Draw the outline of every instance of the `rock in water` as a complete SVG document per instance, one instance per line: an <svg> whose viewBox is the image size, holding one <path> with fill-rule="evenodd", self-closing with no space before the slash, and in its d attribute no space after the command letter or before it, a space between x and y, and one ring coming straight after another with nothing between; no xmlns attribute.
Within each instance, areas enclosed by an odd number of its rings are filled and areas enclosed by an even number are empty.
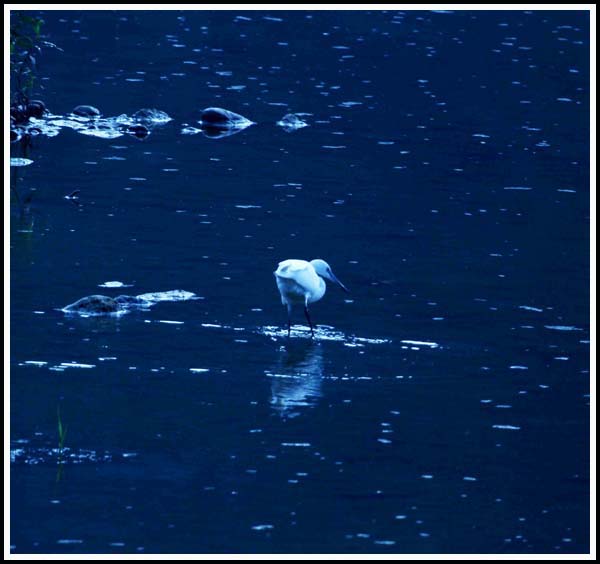
<svg viewBox="0 0 600 564"><path fill-rule="evenodd" d="M165 301L186 301L192 299L196 299L197 297L195 293L183 290L169 290L171 291L153 292L147 293L136 296L136 298L145 302L155 303Z"/></svg>
<svg viewBox="0 0 600 564"><path fill-rule="evenodd" d="M143 298L136 296L124 295L120 295L115 298L115 300L118 304L123 307L141 307L143 308L152 305L149 301L143 299Z"/></svg>
<svg viewBox="0 0 600 564"><path fill-rule="evenodd" d="M116 313L121 311L121 306L118 301L110 297L102 295L92 295L83 298L65 307L62 311L69 313L88 314L88 315L112 313Z"/></svg>
<svg viewBox="0 0 600 564"><path fill-rule="evenodd" d="M147 137L150 133L149 129L146 126L139 124L128 125L126 132L138 138L143 138Z"/></svg>
<svg viewBox="0 0 600 564"><path fill-rule="evenodd" d="M308 123L301 119L300 115L307 115L305 114L286 114L281 120L276 123L276 125L281 126L286 132L290 132L308 126Z"/></svg>
<svg viewBox="0 0 600 564"><path fill-rule="evenodd" d="M41 118L46 113L46 109L45 105L42 101L36 100L31 100L28 104L26 110L27 116L30 117Z"/></svg>
<svg viewBox="0 0 600 564"><path fill-rule="evenodd" d="M137 296L124 295L120 295L115 298L102 295L93 295L85 297L65 307L60 310L66 313L72 313L84 316L111 314L123 314L136 309L147 309L159 302L164 301L184 301L197 298L194 293L181 290L171 290L171 291L148 293Z"/></svg>
<svg viewBox="0 0 600 564"><path fill-rule="evenodd" d="M132 118L139 123L148 124L159 124L166 123L173 120L167 113L162 111L154 109L143 108L137 111L133 114Z"/></svg>
<svg viewBox="0 0 600 564"><path fill-rule="evenodd" d="M15 105L10 108L10 115L13 120L17 124L25 123L28 119L26 112L26 108L22 105Z"/></svg>
<svg viewBox="0 0 600 564"><path fill-rule="evenodd" d="M200 122L204 128L205 127L219 129L243 129L251 125L254 123L243 116L221 108L212 107L202 110Z"/></svg>
<svg viewBox="0 0 600 564"><path fill-rule="evenodd" d="M72 114L83 117L98 117L102 114L98 109L92 106L86 105L79 105L73 109Z"/></svg>

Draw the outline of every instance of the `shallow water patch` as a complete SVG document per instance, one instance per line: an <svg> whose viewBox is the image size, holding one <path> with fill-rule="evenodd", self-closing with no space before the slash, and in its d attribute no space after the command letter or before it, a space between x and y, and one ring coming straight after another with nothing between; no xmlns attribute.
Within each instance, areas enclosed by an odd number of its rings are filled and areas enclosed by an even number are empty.
<svg viewBox="0 0 600 564"><path fill-rule="evenodd" d="M314 328L314 340L319 341L334 341L352 345L363 344L386 344L392 341L388 339L376 338L367 338L348 335L333 329L332 327L324 325L320 325ZM288 338L288 333L287 328L282 328L274 326L267 326L258 328L257 333L270 337L273 341L279 338ZM290 334L290 338L297 337L311 338L311 331L309 327L297 325L291 328Z"/></svg>

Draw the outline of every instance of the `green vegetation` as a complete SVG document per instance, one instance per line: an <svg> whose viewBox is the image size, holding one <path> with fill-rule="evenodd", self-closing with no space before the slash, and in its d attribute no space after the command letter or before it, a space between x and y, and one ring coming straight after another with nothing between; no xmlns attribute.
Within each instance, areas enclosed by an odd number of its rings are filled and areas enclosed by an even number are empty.
<svg viewBox="0 0 600 564"><path fill-rule="evenodd" d="M56 482L59 482L62 476L63 462L63 452L65 447L65 443L67 431L67 428L63 425L60 412L60 406L57 406L57 419L58 441L58 467L56 479Z"/></svg>
<svg viewBox="0 0 600 564"><path fill-rule="evenodd" d="M11 13L10 30L10 60L11 108L18 108L24 111L31 99L36 83L37 61L38 56L44 47L60 49L55 45L42 39L41 32L43 20L32 12L15 11Z"/></svg>
<svg viewBox="0 0 600 564"><path fill-rule="evenodd" d="M10 37L10 60L11 82L11 105L24 106L28 104L32 94L35 82L37 57L41 50L40 30L43 23L42 18L25 15L22 11L11 14Z"/></svg>
<svg viewBox="0 0 600 564"><path fill-rule="evenodd" d="M67 428L63 426L60 413L60 406L57 406L57 422L58 430L59 448L59 452L62 456L62 454L64 447L67 432Z"/></svg>
<svg viewBox="0 0 600 564"><path fill-rule="evenodd" d="M11 156L27 158L31 144L31 137L26 129L19 127L33 117L39 118L43 116L46 110L44 102L31 99L36 88L43 89L42 85L36 82L38 57L43 48L54 48L61 50L55 45L42 39L42 32L43 20L35 11L10 11L10 122L11 126L10 139L15 148L11 150ZM21 219L26 221L28 225L27 232L32 231L33 221L29 216L29 206L33 191L23 197L19 196L18 183L22 181L23 174L19 168L11 166L10 185L20 211Z"/></svg>

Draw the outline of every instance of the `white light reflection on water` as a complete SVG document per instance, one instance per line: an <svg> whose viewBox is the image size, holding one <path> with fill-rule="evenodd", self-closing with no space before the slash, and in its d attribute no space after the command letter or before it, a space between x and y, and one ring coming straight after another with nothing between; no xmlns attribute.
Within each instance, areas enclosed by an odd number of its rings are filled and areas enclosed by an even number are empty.
<svg viewBox="0 0 600 564"><path fill-rule="evenodd" d="M323 365L323 350L319 343L309 342L308 345L282 347L278 352L278 358L271 370L264 371L271 380L271 405L276 412L283 417L296 417L300 412L295 408L313 406L322 395Z"/></svg>
<svg viewBox="0 0 600 564"><path fill-rule="evenodd" d="M314 326L314 341L332 341L348 343L382 344L392 342L388 339L370 338L359 337L345 334L339 331L334 330L331 326L324 325ZM268 336L275 340L278 338L287 338L288 333L287 328L283 328L275 326L266 326L258 328L258 333ZM290 337L305 337L310 338L311 334L309 326L296 325L291 328Z"/></svg>

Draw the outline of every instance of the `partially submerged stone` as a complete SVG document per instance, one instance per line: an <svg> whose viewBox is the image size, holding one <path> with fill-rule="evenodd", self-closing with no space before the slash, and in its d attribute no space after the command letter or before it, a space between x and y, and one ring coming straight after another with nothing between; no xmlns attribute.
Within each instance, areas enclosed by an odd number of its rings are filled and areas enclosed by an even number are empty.
<svg viewBox="0 0 600 564"><path fill-rule="evenodd" d="M106 314L123 313L128 309L134 307L145 308L153 304L137 296L121 295L114 298L102 295L91 295L83 298L63 308L62 311L68 313L75 313L83 315L95 315Z"/></svg>
<svg viewBox="0 0 600 564"><path fill-rule="evenodd" d="M102 114L98 109L92 106L88 105L79 105L74 108L72 112L75 115L83 117L98 117Z"/></svg>
<svg viewBox="0 0 600 564"><path fill-rule="evenodd" d="M219 129L243 129L253 124L253 122L242 116L231 111L216 107L211 107L202 110L200 122L204 128L205 127Z"/></svg>
<svg viewBox="0 0 600 564"><path fill-rule="evenodd" d="M167 123L173 119L165 112L160 110L148 108L144 108L135 112L132 116L133 119L140 123L145 123L156 124Z"/></svg>
<svg viewBox="0 0 600 564"><path fill-rule="evenodd" d="M135 137L140 138L145 138L150 134L150 130L146 126L139 124L132 124L127 127L126 132Z"/></svg>
<svg viewBox="0 0 600 564"><path fill-rule="evenodd" d="M196 293L178 289L176 290L146 293L137 296L137 298L147 302L154 303L164 301L186 301L192 299L197 299Z"/></svg>
<svg viewBox="0 0 600 564"><path fill-rule="evenodd" d="M22 105L14 105L10 107L10 111L11 123L18 124L22 124L27 122L28 118L27 114L26 107Z"/></svg>
<svg viewBox="0 0 600 564"><path fill-rule="evenodd" d="M26 110L27 116L30 117L41 118L47 112L45 104L39 100L31 100L28 104Z"/></svg>
<svg viewBox="0 0 600 564"><path fill-rule="evenodd" d="M290 132L308 126L308 124L300 117L308 114L287 114L279 120L276 124L284 129L285 131Z"/></svg>
<svg viewBox="0 0 600 564"><path fill-rule="evenodd" d="M116 313L122 310L120 303L116 299L102 295L93 295L82 298L62 309L67 313L90 314L88 315L101 314Z"/></svg>
<svg viewBox="0 0 600 564"><path fill-rule="evenodd" d="M120 295L115 298L115 301L123 307L147 307L152 304L148 301L139 296Z"/></svg>
<svg viewBox="0 0 600 564"><path fill-rule="evenodd" d="M156 303L162 301L183 301L196 298L194 293L181 290L173 290L169 291L149 293L136 296L120 295L114 298L102 295L95 295L87 296L63 308L62 311L66 313L72 313L85 316L109 314L122 314L127 312L132 309L148 309Z"/></svg>

